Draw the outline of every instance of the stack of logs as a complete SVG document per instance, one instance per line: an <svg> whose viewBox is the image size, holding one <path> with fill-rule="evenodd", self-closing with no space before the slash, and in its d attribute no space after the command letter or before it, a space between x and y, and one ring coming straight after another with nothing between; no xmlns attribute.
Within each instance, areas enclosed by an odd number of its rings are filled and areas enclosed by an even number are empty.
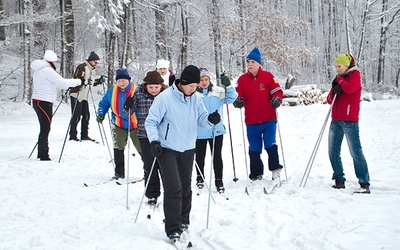
<svg viewBox="0 0 400 250"><path fill-rule="evenodd" d="M326 97L328 93L324 93L319 89L318 89L316 84L311 84L309 85L297 85L293 86L292 85L290 89L285 89L284 92L284 97L282 103L284 105L294 106L299 105L308 105L318 103L326 103Z"/></svg>

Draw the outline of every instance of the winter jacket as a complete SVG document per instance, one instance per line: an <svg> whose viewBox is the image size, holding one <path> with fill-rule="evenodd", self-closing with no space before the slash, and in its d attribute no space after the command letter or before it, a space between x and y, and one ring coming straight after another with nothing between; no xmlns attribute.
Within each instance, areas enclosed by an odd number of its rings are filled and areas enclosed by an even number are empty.
<svg viewBox="0 0 400 250"><path fill-rule="evenodd" d="M251 73L247 72L239 77L237 84L236 90L238 94L239 98L243 98L244 102L245 114L245 123L248 125L253 124L257 124L269 121L277 118L276 109L271 107L271 99L274 97L279 97L282 101L283 95L283 91L280 86L279 83L270 72L264 70L260 67L258 72L256 76L253 76Z"/></svg>
<svg viewBox="0 0 400 250"><path fill-rule="evenodd" d="M144 83L143 85L139 86L136 91L133 97L134 101L133 100L134 105L132 109L136 113L138 120L138 130L137 137L140 138L147 138L147 134L145 128L145 121L148 115L149 111L150 108L153 102L155 97L150 94L146 91L146 87ZM162 92L167 87L166 85L162 85Z"/></svg>
<svg viewBox="0 0 400 250"><path fill-rule="evenodd" d="M342 93L338 94L333 105L331 114L332 120L351 121L355 121L355 122L359 120L360 102L362 86L360 72L356 65L346 71L345 76L336 76L336 79L335 79L342 89ZM333 93L331 88L326 101L331 105L334 98Z"/></svg>
<svg viewBox="0 0 400 250"><path fill-rule="evenodd" d="M135 113L132 114L129 120L129 116L123 110L123 106L127 98L128 98L134 95L136 87L137 86L129 82L129 85L123 90L116 85L108 89L106 93L103 97L99 104L98 111L98 115L105 115L108 111L111 106L112 115L111 122L116 126L123 129L128 129L128 125L131 130L137 129L137 118ZM131 121L129 126L128 121Z"/></svg>
<svg viewBox="0 0 400 250"><path fill-rule="evenodd" d="M162 77L164 81L163 83L166 85L171 86L174 82L176 77L175 76L172 72L173 71L169 71L166 75L160 76Z"/></svg>
<svg viewBox="0 0 400 250"><path fill-rule="evenodd" d="M161 93L155 98L145 122L145 128L150 142L159 141L162 147L181 152L195 148L195 144L197 136L197 125L208 129L213 126L208 120L208 113L200 96L195 94L185 97L175 84L173 85Z"/></svg>
<svg viewBox="0 0 400 250"><path fill-rule="evenodd" d="M237 99L237 94L233 87L230 86L226 88L226 93L224 88L217 86L212 86L212 90L210 92L208 88L202 89L202 94L197 92L196 94L201 96L202 99L208 113L212 113L216 111L220 114L223 112L222 107L225 103L232 103ZM197 139L208 139L213 138L213 128L209 129L205 129L198 126L197 133ZM222 122L222 121L215 126L215 137L226 133L225 127Z"/></svg>
<svg viewBox="0 0 400 250"><path fill-rule="evenodd" d="M53 103L57 97L57 89L65 89L79 85L81 81L77 79L65 79L58 74L52 67L48 61L42 60L36 60L31 63L31 67L34 71L33 76L33 87L32 100L38 100L45 101Z"/></svg>
<svg viewBox="0 0 400 250"><path fill-rule="evenodd" d="M77 98L78 98L78 101L86 100L87 102L91 86L96 86L100 84L100 82L99 81L95 79L96 72L96 68L91 65L88 61L85 61L85 62L78 65L76 69L74 74L74 78L81 79L81 81L84 80L84 84L81 85L74 88L70 90L70 96Z"/></svg>

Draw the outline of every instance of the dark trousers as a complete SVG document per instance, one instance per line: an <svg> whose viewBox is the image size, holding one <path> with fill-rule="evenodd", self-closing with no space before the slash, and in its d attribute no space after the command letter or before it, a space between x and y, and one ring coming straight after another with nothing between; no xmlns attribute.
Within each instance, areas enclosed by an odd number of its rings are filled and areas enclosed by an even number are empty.
<svg viewBox="0 0 400 250"><path fill-rule="evenodd" d="M147 187L146 193L146 197L151 198L155 198L159 197L161 193L160 190L160 186L159 167L158 163L155 159L153 155L151 153L151 145L147 138L139 138L142 155L142 159L144 163L145 185L149 185ZM152 168L153 166L153 171L152 171L150 179L149 180L149 175ZM154 168L153 165L153 161L154 163Z"/></svg>
<svg viewBox="0 0 400 250"><path fill-rule="evenodd" d="M51 127L52 115L52 110L53 104L50 102L35 100L33 100L33 107L37 115L39 121L40 127L40 132L38 138L38 157L42 160L50 159L49 158L49 153L48 138Z"/></svg>
<svg viewBox="0 0 400 250"><path fill-rule="evenodd" d="M192 198L191 181L195 149L188 150L184 152L179 152L164 148L163 149L162 155L157 159L159 164L164 190L164 199L165 231L167 235L175 231L180 230L182 224L189 224L190 222L189 217L191 209Z"/></svg>
<svg viewBox="0 0 400 250"><path fill-rule="evenodd" d="M197 139L196 142L196 161L201 173L199 171L196 167L197 176L197 180L198 182L202 182L202 180L201 174L202 174L205 178L204 171L205 158L206 154L207 145L207 141L210 147L210 151L212 154L213 141L212 137L211 139ZM222 179L223 177L223 164L221 152L222 152L223 139L223 135L220 135L215 137L215 146L213 158L213 165L214 169L215 179Z"/></svg>
<svg viewBox="0 0 400 250"><path fill-rule="evenodd" d="M88 136L88 132L90 116L89 105L87 100L82 100L80 103L77 98L70 96L71 110L72 114L70 128L70 133L69 131L70 138L74 138L77 137L77 126L81 119L81 138L87 137Z"/></svg>

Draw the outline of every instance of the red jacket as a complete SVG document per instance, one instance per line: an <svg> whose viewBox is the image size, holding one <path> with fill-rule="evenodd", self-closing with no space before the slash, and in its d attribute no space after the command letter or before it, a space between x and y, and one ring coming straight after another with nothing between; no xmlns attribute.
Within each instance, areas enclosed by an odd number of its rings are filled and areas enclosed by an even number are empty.
<svg viewBox="0 0 400 250"><path fill-rule="evenodd" d="M358 68L354 66L347 71L346 76L343 77L339 76L336 77L336 80L341 87L342 93L337 96L332 108L332 120L353 121L357 122L359 119L360 104L361 92L362 89L360 72ZM332 88L328 94L327 101L330 104L332 104L333 98Z"/></svg>
<svg viewBox="0 0 400 250"><path fill-rule="evenodd" d="M282 101L283 95L283 91L281 88L279 83L270 72L263 70L260 66L257 76L255 77L250 73L248 72L240 76L238 80L236 89L239 98L243 98L244 102L245 114L245 124L257 124L272 120L277 118L276 109L271 107L271 99L274 97L279 97Z"/></svg>

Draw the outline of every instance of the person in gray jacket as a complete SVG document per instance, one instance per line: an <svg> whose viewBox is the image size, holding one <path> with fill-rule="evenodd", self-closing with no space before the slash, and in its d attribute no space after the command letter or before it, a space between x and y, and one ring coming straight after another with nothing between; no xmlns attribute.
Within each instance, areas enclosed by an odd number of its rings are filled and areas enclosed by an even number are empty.
<svg viewBox="0 0 400 250"><path fill-rule="evenodd" d="M197 134L197 126L205 128L210 128L220 122L221 118L219 112L208 113L200 96L194 94L200 81L200 71L195 65L189 65L183 70L179 79L177 79L173 85L158 95L151 106L145 122L145 127L151 146L152 155L157 158L161 174L164 191L164 201L165 231L168 237L172 240L179 239L182 231L188 229L192 197L191 182Z"/></svg>

